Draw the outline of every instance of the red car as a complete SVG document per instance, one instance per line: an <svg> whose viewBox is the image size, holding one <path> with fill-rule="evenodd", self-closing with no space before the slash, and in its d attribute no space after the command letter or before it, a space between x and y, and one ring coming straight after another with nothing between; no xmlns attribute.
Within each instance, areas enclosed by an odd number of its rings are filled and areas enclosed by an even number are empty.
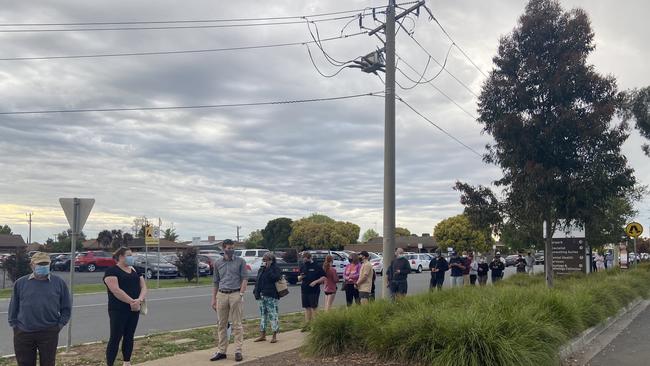
<svg viewBox="0 0 650 366"><path fill-rule="evenodd" d="M84 271L93 272L100 268L105 268L110 267L116 265L116 261L113 259L111 254L107 252L97 251L94 252L90 251L88 252L79 253L76 257L74 263L76 271Z"/></svg>

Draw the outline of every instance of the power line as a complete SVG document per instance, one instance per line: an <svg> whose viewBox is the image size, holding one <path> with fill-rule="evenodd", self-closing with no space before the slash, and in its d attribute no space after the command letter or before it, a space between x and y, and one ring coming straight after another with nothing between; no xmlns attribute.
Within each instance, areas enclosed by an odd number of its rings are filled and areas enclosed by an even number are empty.
<svg viewBox="0 0 650 366"><path fill-rule="evenodd" d="M42 26L78 26L101 25L133 25L156 24L208 23L223 22L250 22L261 21L282 20L311 18L362 12L375 9L383 8L384 6L378 6L368 7L361 9L356 9L332 12L287 16L248 18L233 18L181 20L136 21L125 21L103 22L75 22L65 23L61 22L57 23L1 23L0 27ZM417 1L399 3L398 5L403 5L417 3Z"/></svg>
<svg viewBox="0 0 650 366"><path fill-rule="evenodd" d="M461 85L469 92L474 96L477 98L479 97L472 89L463 82L447 69L443 70L448 74ZM434 57L431 54L412 34L406 34L430 57L440 66L442 67L442 64Z"/></svg>
<svg viewBox="0 0 650 366"><path fill-rule="evenodd" d="M428 82L428 84L455 105L473 120L477 120L477 117L468 111L462 106L442 90L436 86L433 82ZM418 73L418 71L411 65L397 54L396 55L397 58L414 72ZM410 79L404 71L399 68L396 69L404 76Z"/></svg>
<svg viewBox="0 0 650 366"><path fill-rule="evenodd" d="M411 87L401 87L402 89L409 90L414 88L421 84L430 83L436 79L445 69L449 56L454 44L452 43L448 49L442 66L440 70L432 77L426 80L423 80L431 60L431 57L428 57L426 65L423 72L420 75L419 80L414 80L405 74L403 74L407 79L414 83Z"/></svg>
<svg viewBox="0 0 650 366"><path fill-rule="evenodd" d="M206 49L183 50L169 51L138 52L120 53L93 54L79 55L35 56L0 58L0 61L15 61L38 60L63 59L95 58L112 57L139 56L164 55L202 53L233 51L270 48L303 45L316 42L317 41L305 41L301 42L292 42L272 44L220 48ZM360 32L351 34L321 39L318 42L324 42L352 37L368 33L366 32Z"/></svg>
<svg viewBox="0 0 650 366"><path fill-rule="evenodd" d="M483 158L483 156L473 148L463 142L459 139L454 136L450 133L425 116L402 98L397 95L397 99L422 118L429 123L446 135L461 145L468 150L480 157Z"/></svg>
<svg viewBox="0 0 650 366"><path fill-rule="evenodd" d="M265 22L242 23L224 24L198 25L164 26L138 27L117 27L105 28L101 27L97 28L72 28L50 29L0 29L0 33L25 33L48 32L76 32L99 31L121 31L144 30L166 30L189 29L233 28L282 25L303 24L305 20L297 20L293 21ZM325 22L356 18L358 15L351 15L345 16L312 20L312 22Z"/></svg>
<svg viewBox="0 0 650 366"><path fill-rule="evenodd" d="M195 109L208 109L227 108L271 105L294 104L331 101L359 98L363 97L381 95L383 91L378 92L372 92L331 97L303 99L257 102L200 105L180 106L154 107L129 107L107 108L76 109L43 110L21 111L0 112L0 115L16 115L39 114L70 113L105 112L134 111L157 111L172 110Z"/></svg>
<svg viewBox="0 0 650 366"><path fill-rule="evenodd" d="M442 25L439 21L433 14L430 10L429 13L431 15L431 19L438 25L441 30L453 44L470 63L485 77L487 78L488 76L466 53L460 46L451 36Z"/></svg>

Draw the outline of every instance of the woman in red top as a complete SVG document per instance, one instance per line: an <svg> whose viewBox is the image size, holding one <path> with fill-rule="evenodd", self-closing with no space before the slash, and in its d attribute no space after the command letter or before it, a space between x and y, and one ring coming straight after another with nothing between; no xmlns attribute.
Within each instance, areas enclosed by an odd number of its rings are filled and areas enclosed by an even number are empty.
<svg viewBox="0 0 650 366"><path fill-rule="evenodd" d="M325 261L323 265L323 269L326 275L324 284L325 302L325 311L330 310L335 299L337 287L338 280L338 276L336 270L332 265L333 261L333 257L330 255L326 255Z"/></svg>
<svg viewBox="0 0 650 366"><path fill-rule="evenodd" d="M347 306L351 306L354 298L355 304L360 304L359 291L355 287L356 282L359 278L361 265L359 262L358 256L355 252L350 255L350 264L347 265L344 271L344 287L346 294L346 300Z"/></svg>

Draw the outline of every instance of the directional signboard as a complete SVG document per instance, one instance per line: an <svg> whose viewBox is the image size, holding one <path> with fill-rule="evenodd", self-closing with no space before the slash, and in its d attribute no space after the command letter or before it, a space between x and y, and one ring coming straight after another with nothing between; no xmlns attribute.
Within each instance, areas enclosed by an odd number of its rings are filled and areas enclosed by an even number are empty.
<svg viewBox="0 0 650 366"><path fill-rule="evenodd" d="M155 228L151 225L146 225L145 228L145 244L148 246L153 245L157 245L159 244L159 240L158 236L155 231Z"/></svg>
<svg viewBox="0 0 650 366"><path fill-rule="evenodd" d="M626 234L630 237L635 238L640 236L643 232L643 227L640 223L634 222L632 222L627 225L625 229Z"/></svg>
<svg viewBox="0 0 650 366"><path fill-rule="evenodd" d="M564 275L574 273L587 273L586 258L589 251L584 238L553 238L552 243L553 254L552 259L553 272L559 275Z"/></svg>

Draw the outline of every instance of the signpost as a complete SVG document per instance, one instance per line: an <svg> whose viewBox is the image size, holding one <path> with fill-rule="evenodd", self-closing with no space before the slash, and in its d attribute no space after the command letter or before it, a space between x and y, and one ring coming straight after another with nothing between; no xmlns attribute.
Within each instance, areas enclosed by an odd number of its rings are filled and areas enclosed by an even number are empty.
<svg viewBox="0 0 650 366"><path fill-rule="evenodd" d="M635 266L637 265L637 258L638 254L637 249L637 237L639 237L643 232L643 226L639 223L635 222L631 222L626 226L625 231L628 236L632 238L633 238L634 252L634 256L632 260Z"/></svg>
<svg viewBox="0 0 650 366"><path fill-rule="evenodd" d="M588 249L584 238L553 238L552 245L553 254L552 259L553 272L558 275L565 275L578 272L584 273L588 273L588 260L584 260L588 257Z"/></svg>
<svg viewBox="0 0 650 366"><path fill-rule="evenodd" d="M149 258L148 255L148 246L159 246L159 239L155 232L154 227L150 224L147 223L144 228L145 250L145 258L146 256L145 265L145 279L148 279L149 274L148 263Z"/></svg>
<svg viewBox="0 0 650 366"><path fill-rule="evenodd" d="M94 199L82 198L60 198L59 200L72 231L71 244L71 252L69 282L70 299L73 300L73 290L75 266L74 266L76 247L76 239L83 228L90 213L94 205L95 201ZM67 335L66 352L70 353L72 334L72 316L67 324L68 330Z"/></svg>

